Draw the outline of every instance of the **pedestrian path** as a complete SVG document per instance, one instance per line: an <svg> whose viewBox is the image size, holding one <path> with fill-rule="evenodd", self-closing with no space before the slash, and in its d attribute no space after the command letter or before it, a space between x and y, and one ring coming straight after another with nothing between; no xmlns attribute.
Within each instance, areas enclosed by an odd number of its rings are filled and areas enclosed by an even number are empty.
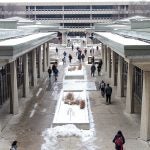
<svg viewBox="0 0 150 150"><path fill-rule="evenodd" d="M72 132L67 132L67 131L62 134L62 128L57 128L57 130L51 128L52 122L54 117L55 109L58 100L63 86L64 69L70 64L68 60L66 65L62 65L61 59L64 49L67 53L71 53L74 58L72 63L75 63L77 61L76 54L76 50L72 51L71 48L67 48L58 46L59 56L59 72L58 81L54 82L53 75L51 80L49 80L47 72L45 73L44 78L39 82L39 86L34 90L30 91L32 93L29 99L19 99L21 109L19 115L13 116L6 126L3 130L0 136L0 150L8 150L12 141L17 139L18 143L18 150L41 150L41 146L44 150L111 150L115 149L112 140L114 136L118 130L122 130L126 140L125 150L150 150L149 143L139 140L140 122L140 114L132 114L132 115L124 113L125 103L125 98L116 98L116 89L117 88L113 87L112 100L112 105L106 105L105 98L102 97L100 92L98 88L99 83L102 79L106 82L110 82L106 75L103 71L101 76L96 75L95 77L91 77L90 72L90 67L91 65L87 63L87 56L84 62L82 63L86 69L87 75L87 82L91 82L91 83L96 85L96 89L87 91L89 96L91 111L92 116L91 123L92 130L83 133L79 129L74 126L70 125L64 127L64 130L72 129ZM41 92L36 97L36 95L40 88L42 88ZM88 141L86 140L92 135L92 140ZM45 141L52 141L48 145ZM51 146L52 148L46 149L47 146ZM90 54L88 48L88 56ZM42 147L43 143L45 147ZM94 136L91 134L94 133Z"/></svg>

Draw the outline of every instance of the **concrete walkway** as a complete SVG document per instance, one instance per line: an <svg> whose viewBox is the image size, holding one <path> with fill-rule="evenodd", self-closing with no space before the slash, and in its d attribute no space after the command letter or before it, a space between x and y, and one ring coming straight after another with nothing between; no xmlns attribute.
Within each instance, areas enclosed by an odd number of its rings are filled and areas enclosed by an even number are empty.
<svg viewBox="0 0 150 150"><path fill-rule="evenodd" d="M51 127L57 101L59 97L60 92L62 89L62 82L64 73L63 71L66 65L63 66L60 62L59 69L59 74L58 81L54 83L54 77L50 80L48 79L48 75L49 74L45 73L45 78L40 80L37 88L31 91L29 98L22 98L19 100L20 104L20 112L18 115L9 117L11 118L8 122L0 135L0 150L9 150L12 141L17 139L18 143L18 150L41 150L41 145L45 142L42 136L42 132L46 129ZM150 150L149 143L139 140L140 120L140 114L132 114L132 115L124 113L125 102L125 98L115 98L116 88L113 86L112 105L106 105L104 97L102 98L99 90L93 91L88 91L90 100L92 115L93 115L96 133L94 141L94 144L97 148L90 149L82 143L78 137L59 137L58 140L59 142L57 146L56 150L97 150L111 150L115 149L112 140L114 136L118 130L122 130L126 140L125 150ZM92 77L90 75L90 65L87 64L87 57L83 64L86 68L88 77L88 81L95 82L96 86L103 79L108 83L107 75L102 72L102 76L98 76ZM76 51L72 51L71 48L58 47L60 60L61 62L62 58L61 57L64 50L68 53L72 53L75 58ZM97 51L95 55L100 54ZM76 60L72 60L75 62ZM66 63L69 64L69 62Z"/></svg>

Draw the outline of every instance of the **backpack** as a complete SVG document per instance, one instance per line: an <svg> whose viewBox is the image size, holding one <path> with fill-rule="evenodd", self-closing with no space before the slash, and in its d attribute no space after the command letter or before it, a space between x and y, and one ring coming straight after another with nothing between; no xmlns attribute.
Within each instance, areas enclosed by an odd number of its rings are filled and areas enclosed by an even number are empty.
<svg viewBox="0 0 150 150"><path fill-rule="evenodd" d="M115 141L115 144L119 146L123 145L123 138L121 137L117 137Z"/></svg>

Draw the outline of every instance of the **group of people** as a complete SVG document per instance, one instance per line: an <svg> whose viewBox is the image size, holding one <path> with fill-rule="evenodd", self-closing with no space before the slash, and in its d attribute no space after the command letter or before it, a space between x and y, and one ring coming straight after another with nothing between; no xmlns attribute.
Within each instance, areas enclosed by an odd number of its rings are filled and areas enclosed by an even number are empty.
<svg viewBox="0 0 150 150"><path fill-rule="evenodd" d="M91 62L92 60L91 71L91 76L93 76L94 78L96 69L94 58L94 57L93 55ZM97 66L98 77L99 75L100 77L100 74L102 66L103 63L101 59L100 60Z"/></svg>
<svg viewBox="0 0 150 150"><path fill-rule="evenodd" d="M57 63L54 63L51 68L50 66L48 69L49 80L51 77L52 72L53 73L55 78L55 81L57 81L57 79L59 71L57 67Z"/></svg>
<svg viewBox="0 0 150 150"><path fill-rule="evenodd" d="M108 84L107 84L102 80L100 83L99 89L101 90L101 95L104 97L106 94L106 104L111 104L111 99L112 91L112 87Z"/></svg>

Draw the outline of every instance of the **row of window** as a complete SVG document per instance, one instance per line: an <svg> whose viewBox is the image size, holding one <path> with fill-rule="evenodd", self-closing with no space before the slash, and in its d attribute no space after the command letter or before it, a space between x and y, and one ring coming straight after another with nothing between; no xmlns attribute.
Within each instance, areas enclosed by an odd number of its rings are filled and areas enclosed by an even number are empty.
<svg viewBox="0 0 150 150"><path fill-rule="evenodd" d="M128 9L128 5L119 5L121 6L117 5L93 5L92 4L91 9L112 9L120 7L120 9L126 9L124 8ZM26 6L26 10L30 9L31 10L38 9L43 10L47 9L46 10L48 9L53 10L60 10L58 9L62 10L63 8L63 6ZM79 10L83 9L90 10L90 5L75 6L70 6L72 5L68 6L64 6L64 10L65 9L69 10L68 9L74 10L72 9Z"/></svg>
<svg viewBox="0 0 150 150"><path fill-rule="evenodd" d="M43 19L58 18L63 19L63 15L58 14L54 15L46 14L42 14L44 15L35 15L37 16L33 15L27 15L27 18L32 18L30 19L34 18L39 19ZM78 18L82 18L80 19L85 18L86 18L90 19L90 15L88 14L76 14L78 15L74 14L76 15L69 14L68 15L64 15L64 19L67 18L65 19L70 18L75 18L73 19ZM91 17L94 18L110 18L115 16L116 15L108 14L92 14Z"/></svg>

